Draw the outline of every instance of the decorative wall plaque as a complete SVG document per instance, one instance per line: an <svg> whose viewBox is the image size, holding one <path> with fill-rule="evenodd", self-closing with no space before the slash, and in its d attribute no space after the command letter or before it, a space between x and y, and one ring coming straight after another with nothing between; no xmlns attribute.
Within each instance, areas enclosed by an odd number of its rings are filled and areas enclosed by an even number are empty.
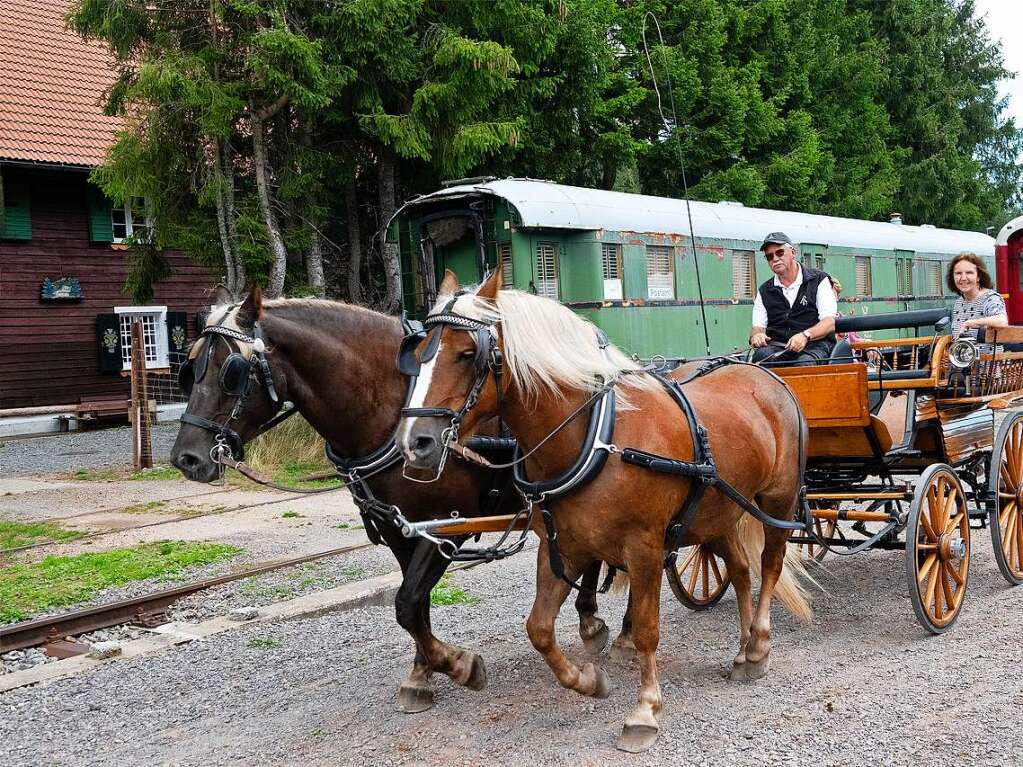
<svg viewBox="0 0 1023 767"><path fill-rule="evenodd" d="M49 278L44 278L41 291L41 298L45 301L74 301L82 299L82 293L79 278L73 277L65 277L52 280Z"/></svg>

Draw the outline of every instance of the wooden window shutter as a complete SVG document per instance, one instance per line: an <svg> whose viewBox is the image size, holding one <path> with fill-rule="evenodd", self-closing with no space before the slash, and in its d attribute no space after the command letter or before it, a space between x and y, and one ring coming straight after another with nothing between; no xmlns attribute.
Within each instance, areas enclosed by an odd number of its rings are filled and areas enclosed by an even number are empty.
<svg viewBox="0 0 1023 767"><path fill-rule="evenodd" d="M188 350L187 313L168 311L166 315L167 335L168 359L172 362L181 360Z"/></svg>
<svg viewBox="0 0 1023 767"><path fill-rule="evenodd" d="M623 290L621 262L621 245L614 243L601 243L602 263L603 298L607 300L623 300Z"/></svg>
<svg viewBox="0 0 1023 767"><path fill-rule="evenodd" d="M123 365L121 346L120 319L116 313L96 315L96 332L99 369L103 372L121 372Z"/></svg>
<svg viewBox="0 0 1023 767"><path fill-rule="evenodd" d="M502 287L507 288L514 288L514 276L510 242L499 242L496 247L499 266L500 266L502 279Z"/></svg>
<svg viewBox="0 0 1023 767"><path fill-rule="evenodd" d="M538 242L536 248L537 279L535 284L536 294L557 300L559 297L559 290L557 266L557 244L550 242Z"/></svg>
<svg viewBox="0 0 1023 767"><path fill-rule="evenodd" d="M88 206L89 238L90 242L113 242L113 229L111 215L112 202L97 188L91 185L88 188Z"/></svg>
<svg viewBox="0 0 1023 767"><path fill-rule="evenodd" d="M9 240L26 241L32 239L32 234L29 187L25 185L14 184L3 187L3 211L2 228L0 228L0 239Z"/></svg>
<svg viewBox="0 0 1023 767"><path fill-rule="evenodd" d="M732 271L733 287L733 299L746 299L755 297L757 287L755 273L755 257L753 251L733 251Z"/></svg>
<svg viewBox="0 0 1023 767"><path fill-rule="evenodd" d="M855 295L860 296L870 296L872 293L872 286L870 258L867 256L856 256L855 266L856 268L856 284Z"/></svg>

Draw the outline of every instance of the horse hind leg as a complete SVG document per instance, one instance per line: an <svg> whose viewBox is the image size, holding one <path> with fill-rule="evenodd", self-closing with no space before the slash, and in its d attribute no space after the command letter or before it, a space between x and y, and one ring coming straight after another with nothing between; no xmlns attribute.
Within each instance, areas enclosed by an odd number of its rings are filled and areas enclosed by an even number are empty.
<svg viewBox="0 0 1023 767"><path fill-rule="evenodd" d="M732 532L725 538L712 544L714 551L724 559L730 581L735 591L739 621L739 649L733 660L729 678L734 681L747 680L746 650L750 635L750 629L753 617L753 603L749 561L736 532Z"/></svg>
<svg viewBox="0 0 1023 767"><path fill-rule="evenodd" d="M596 561L584 570L575 604L579 617L579 635L583 642L585 650L592 654L600 654L607 644L609 633L608 627L603 619L596 615L598 607L596 599L597 590L602 562Z"/></svg>
<svg viewBox="0 0 1023 767"><path fill-rule="evenodd" d="M606 698L610 691L610 682L605 671L592 663L587 663L580 669L567 658L557 642L555 631L555 622L561 607L569 594L570 586L566 581L554 575L550 568L546 543L542 540L538 551L536 596L525 626L531 643L542 656L562 686L588 696Z"/></svg>
<svg viewBox="0 0 1023 767"><path fill-rule="evenodd" d="M632 660L636 655L636 646L632 638L633 626L633 603L632 592L630 587L626 611L623 618L621 631L612 644L611 657L618 661L625 661Z"/></svg>

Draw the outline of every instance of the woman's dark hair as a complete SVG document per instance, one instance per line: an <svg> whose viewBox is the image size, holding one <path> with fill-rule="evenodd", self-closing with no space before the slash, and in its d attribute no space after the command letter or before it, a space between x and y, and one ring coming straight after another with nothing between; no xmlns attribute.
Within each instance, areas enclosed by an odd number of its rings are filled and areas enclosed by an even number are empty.
<svg viewBox="0 0 1023 767"><path fill-rule="evenodd" d="M957 264L962 261L967 261L975 266L977 270L979 286L983 289L993 289L994 285L990 274L983 260L975 254L971 253L961 253L953 258L949 265L946 278L946 283L950 291L957 294L961 294L954 281L954 270Z"/></svg>

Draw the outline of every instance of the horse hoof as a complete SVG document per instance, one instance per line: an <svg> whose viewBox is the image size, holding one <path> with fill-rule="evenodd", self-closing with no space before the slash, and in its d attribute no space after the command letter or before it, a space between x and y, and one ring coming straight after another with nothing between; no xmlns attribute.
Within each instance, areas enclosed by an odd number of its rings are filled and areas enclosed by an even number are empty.
<svg viewBox="0 0 1023 767"><path fill-rule="evenodd" d="M403 684L399 690L399 703L403 712L408 713L418 713L429 710L434 704L434 694L432 689L428 687L419 687Z"/></svg>
<svg viewBox="0 0 1023 767"><path fill-rule="evenodd" d="M473 657L470 674L464 685L469 688L476 691L482 690L486 687L488 679L485 664L482 657L478 655L473 655Z"/></svg>
<svg viewBox="0 0 1023 767"><path fill-rule="evenodd" d="M741 663L735 662L730 670L729 677L730 681L747 681L747 665L745 662Z"/></svg>
<svg viewBox="0 0 1023 767"><path fill-rule="evenodd" d="M584 674L588 674L592 673L594 677L594 688L591 697L602 699L609 697L611 688L610 678L604 669L593 664L587 663L583 670Z"/></svg>
<svg viewBox="0 0 1023 767"><path fill-rule="evenodd" d="M769 657L765 657L760 662L755 662L747 660L746 678L752 681L760 679L767 675L769 668Z"/></svg>
<svg viewBox="0 0 1023 767"><path fill-rule="evenodd" d="M630 661L636 657L636 649L634 645L631 641L624 641L616 640L612 645L610 653L611 658L616 661L623 662Z"/></svg>
<svg viewBox="0 0 1023 767"><path fill-rule="evenodd" d="M626 724L616 744L617 749L630 753L638 753L648 750L656 741L658 734L658 727L649 725L631 724Z"/></svg>
<svg viewBox="0 0 1023 767"><path fill-rule="evenodd" d="M584 647L587 653L596 655L601 653L607 645L609 637L609 631L607 625L601 621L600 628L589 636L584 635L582 623L580 626L580 635L582 639Z"/></svg>

